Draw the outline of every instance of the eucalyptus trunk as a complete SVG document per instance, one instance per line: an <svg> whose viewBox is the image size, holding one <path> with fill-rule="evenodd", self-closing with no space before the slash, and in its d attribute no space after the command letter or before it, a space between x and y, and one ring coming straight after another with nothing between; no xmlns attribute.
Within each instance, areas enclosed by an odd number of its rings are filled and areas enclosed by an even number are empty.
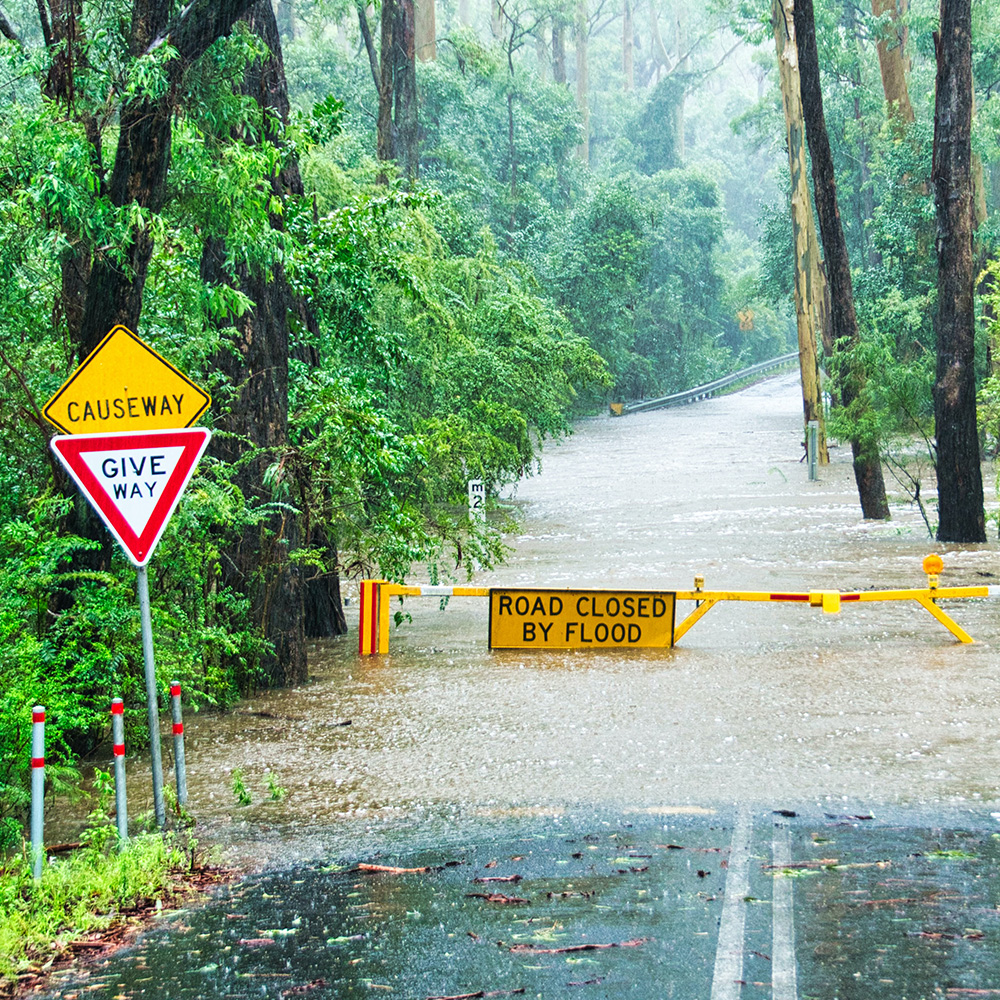
<svg viewBox="0 0 1000 1000"><path fill-rule="evenodd" d="M378 82L377 157L381 162L394 161L404 179L409 183L416 179L418 172L418 128L415 60L415 15L414 0L384 0L381 11L381 62ZM378 178L384 184L388 177L383 172Z"/></svg>
<svg viewBox="0 0 1000 1000"><path fill-rule="evenodd" d="M908 124L914 121L915 117L908 91L908 81L911 64L906 52L907 30L904 19L908 5L907 0L872 0L872 14L882 22L878 31L876 45L884 96L889 109L890 118L898 123Z"/></svg>
<svg viewBox="0 0 1000 1000"><path fill-rule="evenodd" d="M255 306L241 316L229 316L219 324L222 346L213 359L213 366L223 374L236 395L216 419L220 433L212 441L214 455L234 465L233 479L250 506L258 509L282 499L282 476L268 476L269 467L279 465L288 447L288 383L291 346L289 317L296 304L281 262L274 262L269 272L241 263L229 272L224 233L205 240L200 273L206 284L231 284L252 300ZM248 599L250 621L270 647L259 659L271 687L304 682L307 674L305 648L303 581L300 569L288 557L301 544L298 515L283 507L257 521L240 526L234 539L224 547L219 573L225 586ZM289 105L277 24L270 0L255 0L245 19L248 29L264 43L269 54L246 70L242 91L257 102L267 123L270 115L287 122ZM282 173L263 179L277 199L303 191L294 157ZM266 126L260 141L272 143L279 141L273 129ZM273 229L283 228L282 215L273 212L268 219Z"/></svg>
<svg viewBox="0 0 1000 1000"><path fill-rule="evenodd" d="M935 36L937 63L932 179L936 207L938 269L936 330L937 336L937 375L934 392L939 514L938 539L944 541L985 542L982 476L976 414L974 330L973 201L971 136L972 112L971 0L942 0L940 33Z"/></svg>
<svg viewBox="0 0 1000 1000"><path fill-rule="evenodd" d="M808 147L811 156L815 201L829 284L832 334L837 351L852 351L860 344L848 255L838 205L833 162L823 107L812 0L796 0L793 17L797 45L802 102ZM854 472L864 518L887 519L889 515L877 437L864 429L863 393L866 374L855 352L846 362L841 388L841 400L844 406L854 410L856 429L851 441Z"/></svg>
<svg viewBox="0 0 1000 1000"><path fill-rule="evenodd" d="M794 289L805 431L811 421L819 422L818 462L827 465L829 458L821 391L818 346L827 318L827 290L809 192L805 132L800 87L797 51L792 13L793 0L772 0L772 23L776 44L780 84L785 117L791 188L791 213L794 254Z"/></svg>
<svg viewBox="0 0 1000 1000"><path fill-rule="evenodd" d="M581 141L577 148L577 157L584 163L589 163L589 63L588 46L589 16L587 0L577 0L575 28L576 58L576 103L581 116Z"/></svg>
<svg viewBox="0 0 1000 1000"><path fill-rule="evenodd" d="M415 48L416 58L423 62L436 61L436 25L435 0L415 0Z"/></svg>

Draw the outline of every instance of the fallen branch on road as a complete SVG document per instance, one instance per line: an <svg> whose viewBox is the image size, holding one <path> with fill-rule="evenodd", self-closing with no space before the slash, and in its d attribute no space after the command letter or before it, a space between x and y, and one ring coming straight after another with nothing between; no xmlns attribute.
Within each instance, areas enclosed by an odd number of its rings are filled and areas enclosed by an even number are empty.
<svg viewBox="0 0 1000 1000"><path fill-rule="evenodd" d="M428 996L424 1000L475 1000L475 998L482 998L523 994L526 992L524 987L516 989L504 991L480 991L457 995L443 996Z"/></svg>
<svg viewBox="0 0 1000 1000"><path fill-rule="evenodd" d="M497 893L468 893L465 898L479 898L491 903L525 905L530 903L530 900L524 898L509 896Z"/></svg>
<svg viewBox="0 0 1000 1000"><path fill-rule="evenodd" d="M543 948L530 944L521 944L509 946L508 950L512 953L553 954L560 954L628 947L638 947L649 942L651 938L641 938L620 942L575 945L556 948Z"/></svg>

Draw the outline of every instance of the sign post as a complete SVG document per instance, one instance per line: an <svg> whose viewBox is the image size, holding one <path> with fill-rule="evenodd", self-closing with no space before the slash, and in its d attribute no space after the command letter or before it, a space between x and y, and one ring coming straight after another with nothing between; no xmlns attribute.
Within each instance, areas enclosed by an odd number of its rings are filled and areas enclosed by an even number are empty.
<svg viewBox="0 0 1000 1000"><path fill-rule="evenodd" d="M159 724L159 715L148 584L148 563L211 436L207 429L191 426L210 404L210 397L124 326L117 326L105 337L49 401L42 412L64 434L51 439L51 448L136 568L146 689L155 818L161 828L166 823Z"/></svg>

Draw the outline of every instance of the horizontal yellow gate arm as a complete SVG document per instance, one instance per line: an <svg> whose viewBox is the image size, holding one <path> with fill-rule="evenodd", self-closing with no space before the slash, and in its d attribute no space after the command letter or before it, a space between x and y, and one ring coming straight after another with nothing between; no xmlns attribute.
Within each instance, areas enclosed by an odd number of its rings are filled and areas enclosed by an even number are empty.
<svg viewBox="0 0 1000 1000"><path fill-rule="evenodd" d="M890 601L915 601L923 606L964 644L975 641L961 627L934 602L941 599L980 598L1000 596L1000 587L942 587L930 586L926 588L876 591L844 592L826 590L805 592L735 591L707 591L699 588L676 592L676 600L693 600L699 605L674 628L675 643L718 602L729 601L784 603L799 603L821 608L825 613L838 613L843 603L864 603Z"/></svg>
<svg viewBox="0 0 1000 1000"><path fill-rule="evenodd" d="M931 554L922 561L928 584L926 588L843 592L832 590L817 590L805 592L761 591L709 591L704 589L703 577L695 577L695 587L691 590L670 591L676 601L694 601L696 606L673 630L673 643L677 642L717 604L725 601L804 604L822 609L826 613L839 613L843 604L894 601L913 601L921 605L963 644L975 641L937 604L939 600L1000 597L1000 586L941 587L937 584L944 564L939 556ZM359 652L364 655L388 652L392 617L391 603L392 597L489 597L491 588L429 585L407 586L380 580L366 580L361 583Z"/></svg>

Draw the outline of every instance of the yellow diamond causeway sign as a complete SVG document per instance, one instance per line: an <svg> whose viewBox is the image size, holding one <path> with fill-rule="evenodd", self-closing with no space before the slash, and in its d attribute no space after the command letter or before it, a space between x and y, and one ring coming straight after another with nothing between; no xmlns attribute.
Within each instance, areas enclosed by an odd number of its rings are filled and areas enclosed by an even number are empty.
<svg viewBox="0 0 1000 1000"><path fill-rule="evenodd" d="M492 588L490 594L489 645L491 649L540 649L669 647L673 645L675 592L577 590L513 589Z"/></svg>
<svg viewBox="0 0 1000 1000"><path fill-rule="evenodd" d="M117 325L87 357L44 407L43 413L47 420L66 434L80 434L175 429L191 426L209 407L211 400L207 394L127 328Z"/></svg>

